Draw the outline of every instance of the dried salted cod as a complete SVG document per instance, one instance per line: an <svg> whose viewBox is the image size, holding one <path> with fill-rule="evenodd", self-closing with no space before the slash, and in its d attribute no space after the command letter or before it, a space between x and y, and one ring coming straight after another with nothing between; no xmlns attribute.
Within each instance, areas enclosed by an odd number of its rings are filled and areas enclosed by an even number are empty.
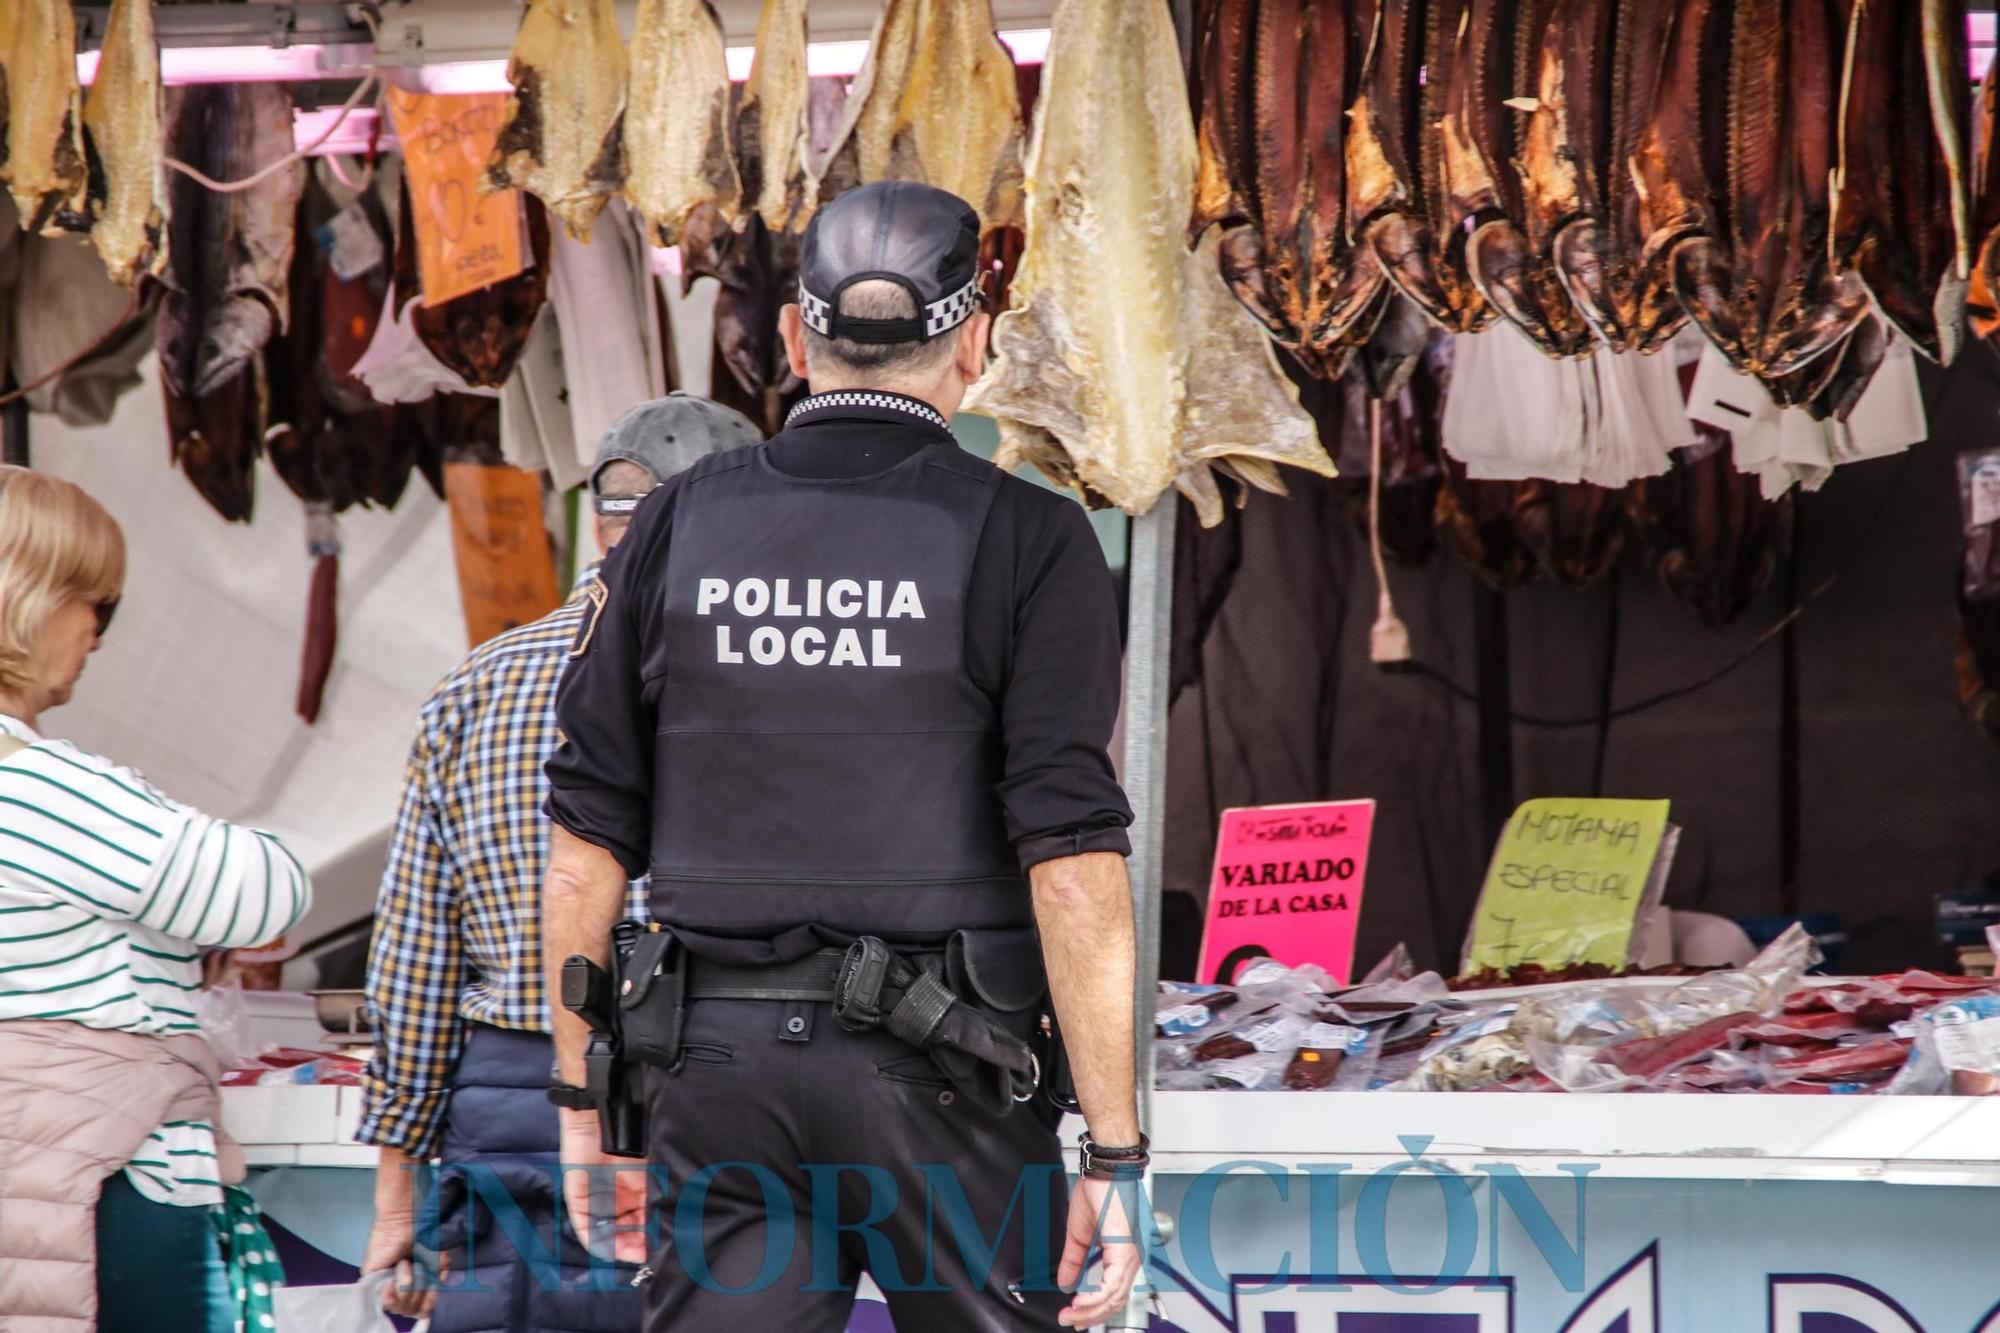
<svg viewBox="0 0 2000 1333"><path fill-rule="evenodd" d="M1032 460L1056 477L1094 492L1131 513L1143 513L1175 483L1192 499L1205 526L1221 521L1224 503L1210 469L1256 486L1276 487L1275 462L1330 475L1334 470L1257 322L1239 306L1218 277L1215 234L1192 255L1180 243L1192 202L1196 150L1175 39L1164 0L1065 0L1057 10L1027 170L1026 249L1013 288L1016 308L1000 317L993 337L999 357L965 403L1001 422L1004 461Z"/></svg>
<svg viewBox="0 0 2000 1333"><path fill-rule="evenodd" d="M741 184L729 146L729 83L721 24L708 0L640 0L631 47L630 82L624 125L625 195L643 219L653 244L670 246L679 242L683 227L698 210L711 210L723 220L733 220L741 203ZM693 224L693 231L710 235L717 229L713 218L707 226Z"/></svg>
<svg viewBox="0 0 2000 1333"><path fill-rule="evenodd" d="M514 92L487 171L491 188L521 188L541 199L574 236L585 241L607 200L621 191L625 176L621 119L626 103L627 57L610 0L530 0L509 61L509 76Z"/></svg>
<svg viewBox="0 0 2000 1333"><path fill-rule="evenodd" d="M867 61L850 94L834 150L821 175L820 202L856 184L883 179L918 180L956 194L975 206L985 230L1019 224L1021 176L1021 109L1012 55L996 35L989 0L889 0L878 21Z"/></svg>
<svg viewBox="0 0 2000 1333"><path fill-rule="evenodd" d="M1882 314L1928 358L1948 365L1961 343L1973 240L1967 193L1964 5L1953 0L1855 0L1850 11L1842 86L1830 240L1836 268L1856 271Z"/></svg>
<svg viewBox="0 0 2000 1333"><path fill-rule="evenodd" d="M165 228L168 200L163 154L162 93L158 52L149 0L113 0L101 56L84 114L87 155L91 166L89 197L92 242L114 281L130 287L143 275L157 274L166 266Z"/></svg>
<svg viewBox="0 0 2000 1333"><path fill-rule="evenodd" d="M81 97L75 62L76 36L70 0L5 0L0 3L0 124L5 131L0 164L24 229L40 230L59 209L78 210L88 175L82 141Z"/></svg>
<svg viewBox="0 0 2000 1333"><path fill-rule="evenodd" d="M769 229L779 235L802 232L817 203L810 168L811 91L807 65L808 28L806 0L765 0L758 24L755 55L749 77L740 94L735 115L736 163L745 204L755 209Z"/></svg>

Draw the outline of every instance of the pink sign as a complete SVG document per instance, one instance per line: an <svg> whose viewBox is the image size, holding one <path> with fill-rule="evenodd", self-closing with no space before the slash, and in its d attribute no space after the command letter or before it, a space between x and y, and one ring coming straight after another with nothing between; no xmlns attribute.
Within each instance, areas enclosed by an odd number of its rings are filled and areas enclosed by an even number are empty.
<svg viewBox="0 0 2000 1333"><path fill-rule="evenodd" d="M1229 809L1222 814L1197 981L1227 984L1246 960L1267 956L1289 965L1318 964L1344 984L1350 977L1376 802L1371 800Z"/></svg>

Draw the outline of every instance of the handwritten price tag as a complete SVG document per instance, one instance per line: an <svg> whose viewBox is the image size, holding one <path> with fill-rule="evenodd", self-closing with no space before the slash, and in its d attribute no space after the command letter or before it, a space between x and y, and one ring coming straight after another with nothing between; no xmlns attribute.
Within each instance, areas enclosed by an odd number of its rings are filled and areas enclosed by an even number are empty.
<svg viewBox="0 0 2000 1333"><path fill-rule="evenodd" d="M1657 898L1665 876L1655 872L1668 826L1669 801L1549 798L1527 801L1515 812L1499 841L1477 906L1463 971L1507 968L1532 963L1555 967L1584 962L1616 967L1629 963L1638 915Z"/></svg>
<svg viewBox="0 0 2000 1333"><path fill-rule="evenodd" d="M390 88L389 97L410 187L424 305L434 306L520 274L527 264L523 241L522 201L517 190L482 193L486 164L506 116L506 94L421 94Z"/></svg>
<svg viewBox="0 0 2000 1333"><path fill-rule="evenodd" d="M450 517L455 561L470 644L475 646L504 631L539 618L560 604L553 559L543 518L540 476L511 467L449 461L444 466L445 494Z"/></svg>
<svg viewBox="0 0 2000 1333"><path fill-rule="evenodd" d="M1269 956L1288 965L1317 964L1345 983L1352 966L1375 807L1373 799L1342 802L1229 809L1222 814L1198 976L1204 982L1229 982L1245 960Z"/></svg>

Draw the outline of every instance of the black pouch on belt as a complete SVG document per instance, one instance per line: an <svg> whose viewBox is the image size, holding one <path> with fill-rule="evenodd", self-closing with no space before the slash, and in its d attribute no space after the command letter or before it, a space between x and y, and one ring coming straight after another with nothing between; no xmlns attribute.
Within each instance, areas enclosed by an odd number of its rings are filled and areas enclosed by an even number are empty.
<svg viewBox="0 0 2000 1333"><path fill-rule="evenodd" d="M673 1069L679 1061L687 988L686 954L670 930L654 930L640 936L625 964L618 998L623 1040L623 1055L627 1061Z"/></svg>
<svg viewBox="0 0 2000 1333"><path fill-rule="evenodd" d="M1040 1060L1027 1039L1038 1026L1041 1001L1047 990L1033 929L1005 931L961 931L951 936L943 960L943 973L922 969L872 936L856 941L843 965L834 1012L839 1021L852 1028L879 1028L928 1053L941 1072L966 1096L995 1115L1004 1115L1034 1094L1040 1078Z"/></svg>
<svg viewBox="0 0 2000 1333"><path fill-rule="evenodd" d="M1028 1041L1039 1074L1038 1094L1052 1123L1064 1112L1077 1110L1070 1067L1049 997L1045 967L1038 931L1030 927L958 931L948 941L946 963L953 989L993 1011L1008 1029Z"/></svg>

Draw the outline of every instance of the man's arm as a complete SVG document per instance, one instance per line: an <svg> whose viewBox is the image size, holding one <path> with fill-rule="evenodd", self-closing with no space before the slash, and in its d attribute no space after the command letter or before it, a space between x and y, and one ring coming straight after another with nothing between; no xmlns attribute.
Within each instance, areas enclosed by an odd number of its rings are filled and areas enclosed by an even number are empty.
<svg viewBox="0 0 2000 1333"><path fill-rule="evenodd" d="M620 862L609 852L576 836L558 824L551 826L548 863L543 894L544 966L559 1075L564 1082L581 1086L585 1080L584 1055L589 1033L588 1024L560 1005L563 963L571 955L581 955L607 966L610 956L610 933L623 917L629 882ZM588 1117L594 1126L594 1113L565 1111L566 1116Z"/></svg>
<svg viewBox="0 0 2000 1333"><path fill-rule="evenodd" d="M1129 884L1124 857L1113 853L1089 853L1042 862L1031 869L1030 882L1053 997L1084 1118L1095 1141L1111 1148L1138 1143L1134 1038L1135 934Z"/></svg>
<svg viewBox="0 0 2000 1333"><path fill-rule="evenodd" d="M364 1081L364 1115L356 1138L380 1145L374 1196L375 1215L361 1266L364 1273L392 1267L397 1278L382 1295L388 1311L415 1318L430 1313L436 1291L419 1284L412 1260L416 1238L416 1171L434 1152L465 1027L458 1008L465 970L461 928L462 899L427 796L430 753L421 725L406 768L402 800L378 901L367 979L368 998L378 1020L375 1047Z"/></svg>
<svg viewBox="0 0 2000 1333"><path fill-rule="evenodd" d="M1002 704L1005 763L999 792L1016 852L1028 875L1051 988L1086 1123L1095 1142L1109 1149L1139 1143L1134 1046L1135 929L1125 862L1130 812L1106 749L1118 710L1121 659L1115 593L1100 550L1081 507L1037 497L1041 522L1025 522L1014 577L1014 630ZM1072 1193L1058 1281L1066 1287L1078 1285L1091 1250L1102 1250L1101 1277L1061 1312L1060 1323L1078 1328L1098 1324L1124 1308L1144 1264L1136 1190L1104 1179L1084 1178Z"/></svg>
<svg viewBox="0 0 2000 1333"><path fill-rule="evenodd" d="M544 964L559 1078L578 1087L585 1082L584 1054L589 1027L560 1004L562 964L570 955L583 955L604 966L610 959L610 931L623 918L629 881L618 859L606 850L583 840L558 824L551 827L548 865L543 892ZM598 1113L562 1108L558 1110L564 1195L573 1227L595 1254L611 1253L622 1262L643 1263L646 1259L645 1222L647 1199L645 1174L610 1158L602 1152ZM612 1216L598 1217L592 1208L593 1176L590 1167L612 1167ZM612 1245L602 1244L607 1230L611 1231Z"/></svg>

